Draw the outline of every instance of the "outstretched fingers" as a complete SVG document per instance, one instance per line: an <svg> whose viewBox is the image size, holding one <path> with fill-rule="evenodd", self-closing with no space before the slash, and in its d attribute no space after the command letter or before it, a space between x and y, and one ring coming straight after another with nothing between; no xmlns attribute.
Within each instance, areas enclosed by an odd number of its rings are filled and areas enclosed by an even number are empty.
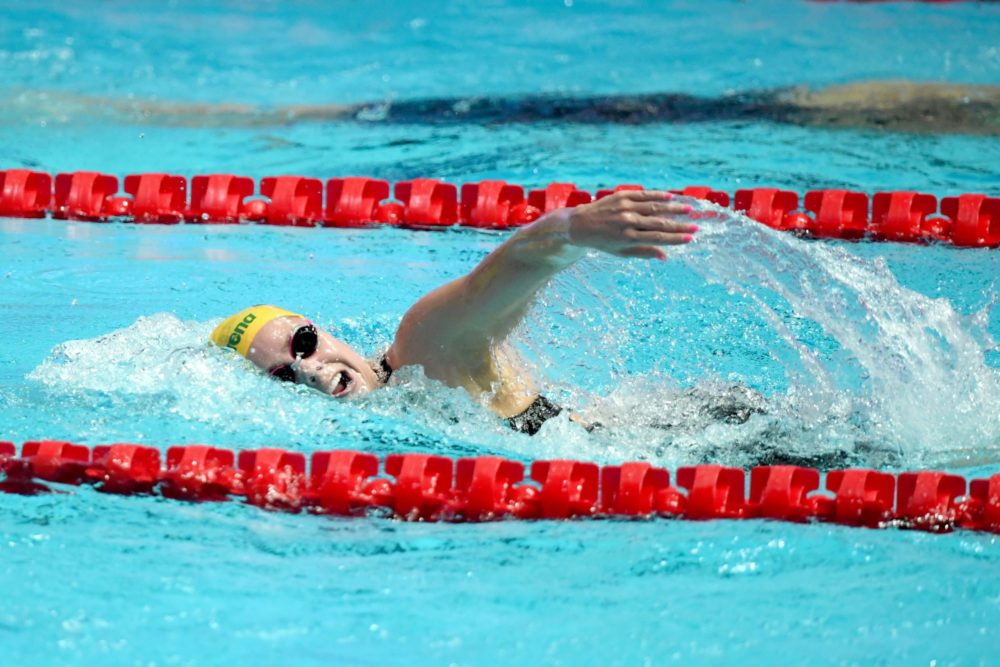
<svg viewBox="0 0 1000 667"><path fill-rule="evenodd" d="M672 218L646 215L648 216L638 216L633 220L632 228L637 231L648 232L676 233L685 234L692 234L698 231L698 225L688 222L680 221Z"/></svg>
<svg viewBox="0 0 1000 667"><path fill-rule="evenodd" d="M653 231L646 231L632 230L627 235L628 240L633 243L647 245L651 244L660 245L679 245L687 243L693 240L693 235L687 231L675 232Z"/></svg>
<svg viewBox="0 0 1000 667"><path fill-rule="evenodd" d="M663 191L649 190L629 190L615 193L590 204L583 205L573 210L570 216L570 241L577 245L594 248L621 256L665 259L664 250L660 246L680 245L691 241L698 226L679 218L691 212L691 205L672 201L672 195Z"/></svg>
<svg viewBox="0 0 1000 667"><path fill-rule="evenodd" d="M629 209L630 211L643 216L661 216L684 215L690 213L693 208L688 204L677 202L657 200L655 201L646 201L631 203Z"/></svg>

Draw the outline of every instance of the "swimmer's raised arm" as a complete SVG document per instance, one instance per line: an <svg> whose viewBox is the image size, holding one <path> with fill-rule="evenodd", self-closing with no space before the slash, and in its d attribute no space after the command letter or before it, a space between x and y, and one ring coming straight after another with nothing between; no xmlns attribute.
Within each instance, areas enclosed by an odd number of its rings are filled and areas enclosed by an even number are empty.
<svg viewBox="0 0 1000 667"><path fill-rule="evenodd" d="M469 273L424 296L404 315L389 353L389 360L393 367L415 364L423 365L427 375L451 384L487 392L512 378L493 352L501 348L507 337L527 313L537 293L555 275L572 264L591 248L624 257L665 259L662 246L688 243L698 227L674 218L691 210L689 206L670 201L667 193L655 191L623 191L586 205L555 211L516 232ZM494 405L500 412L515 411L526 400L513 399L509 409Z"/></svg>

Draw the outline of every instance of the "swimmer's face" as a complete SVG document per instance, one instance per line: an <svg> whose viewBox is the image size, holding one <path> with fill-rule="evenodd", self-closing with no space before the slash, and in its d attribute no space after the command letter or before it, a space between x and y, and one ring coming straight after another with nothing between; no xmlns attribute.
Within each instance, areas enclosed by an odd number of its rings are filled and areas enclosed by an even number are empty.
<svg viewBox="0 0 1000 667"><path fill-rule="evenodd" d="M312 387L326 394L339 397L367 392L380 386L378 378L365 359L349 346L326 332L317 328L317 340L315 352L300 359L292 353L292 340L298 330L311 324L308 320L298 317L279 317L269 322L261 328L248 351L247 358L266 373Z"/></svg>

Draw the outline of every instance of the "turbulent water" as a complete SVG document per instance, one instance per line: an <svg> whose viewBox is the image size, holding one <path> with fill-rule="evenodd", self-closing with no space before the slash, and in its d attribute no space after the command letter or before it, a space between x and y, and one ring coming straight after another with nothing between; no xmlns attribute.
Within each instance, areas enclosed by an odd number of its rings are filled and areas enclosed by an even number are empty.
<svg viewBox="0 0 1000 667"><path fill-rule="evenodd" d="M987 330L987 310L970 317L959 314L945 298L934 299L900 286L883 259L866 260L851 253L849 245L807 241L772 230L725 209L695 203L702 229L696 243L672 251L673 260L684 265L668 279L635 263L617 271L606 259L595 262L601 270L581 268L573 278L606 307L584 309L591 321L577 333L587 340L588 376L609 375L617 380L608 397L592 401L591 418L610 425L615 440L660 443L651 451L668 459L720 459L740 463L791 461L827 467L850 464L894 466L955 465L995 461L1000 450L1000 373L986 362L986 351L997 349ZM583 312L566 279L562 292L550 303L557 315L543 314L550 324L534 331L553 331L553 321L571 322ZM535 350L557 348L558 337L535 334ZM613 350L628 347L628 357L648 363L643 372ZM685 271L710 284L698 294L685 292L695 281Z"/></svg>
<svg viewBox="0 0 1000 667"><path fill-rule="evenodd" d="M792 462L827 468L855 464L897 468L994 462L1000 453L1000 373L986 363L986 352L997 347L986 331L987 313L963 317L944 299L933 299L900 286L884 261L858 258L847 245L807 241L773 231L727 210L696 203L701 230L695 243L671 250L670 271L657 270L656 263L622 261L592 255L554 281L515 338L530 363L548 382L549 394L598 427L591 433L565 418L552 420L535 439L513 433L463 391L446 388L412 368L398 371L390 388L354 400L334 401L302 387L281 384L252 370L248 362L205 344L214 322L189 322L161 312L99 338L61 343L31 375L54 399L92 412L95 425L129 419L141 435L143 422L176 424L178 443L207 435L229 446L285 445L307 450L335 447L390 451L404 448L456 454L496 453L527 458L572 457L600 460L646 459L669 465L708 460L740 465ZM373 357L385 345L396 321L319 323L336 326L337 334Z"/></svg>

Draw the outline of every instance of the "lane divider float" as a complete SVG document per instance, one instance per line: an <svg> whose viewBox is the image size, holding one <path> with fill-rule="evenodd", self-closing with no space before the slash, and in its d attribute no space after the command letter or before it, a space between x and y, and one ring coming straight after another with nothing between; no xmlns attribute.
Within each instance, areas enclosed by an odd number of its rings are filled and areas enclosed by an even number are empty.
<svg viewBox="0 0 1000 667"><path fill-rule="evenodd" d="M522 186L495 179L458 186L428 177L394 183L365 176L321 179L298 176L274 176L261 179L258 188L250 177L227 174L196 175L188 181L184 176L159 173L126 175L121 191L117 176L95 172L48 173L22 169L0 170L0 216L103 222L113 220L140 223L232 224L250 221L265 225L351 228L389 225L428 229L457 225L501 230L527 224L551 210L583 204L621 190L642 189L638 184L626 184L592 194L569 183L555 183L526 192ZM820 238L950 244L961 247L1000 247L1000 198L973 193L939 198L931 194L907 191L867 193L840 189L810 190L802 197L794 191L763 187L738 190L733 195L704 186L690 186L670 191L732 208L772 228Z"/></svg>
<svg viewBox="0 0 1000 667"><path fill-rule="evenodd" d="M1000 534L1000 473L968 482L958 475L937 471L905 472L897 475L860 468L829 471L825 476L825 492L819 491L822 474L816 469L786 465L753 467L747 496L744 469L706 464L677 468L672 486L670 471L642 461L603 466L574 460L536 460L526 469L523 463L491 455L457 459L422 453L390 454L381 461L372 453L342 450L314 452L307 463L306 454L274 448L234 451L203 445L169 447L163 468L159 449L132 443L89 447L70 442L49 440L24 442L18 457L14 443L0 441L0 491L28 495L54 491L49 484L92 485L100 492L127 495L157 494L171 499L206 502L238 499L262 509L348 516L376 515L414 521L483 521L503 519L549 520L582 518L659 517L694 520L731 519L765 519L793 522L829 522L848 526L905 528L940 533L959 528Z"/></svg>

